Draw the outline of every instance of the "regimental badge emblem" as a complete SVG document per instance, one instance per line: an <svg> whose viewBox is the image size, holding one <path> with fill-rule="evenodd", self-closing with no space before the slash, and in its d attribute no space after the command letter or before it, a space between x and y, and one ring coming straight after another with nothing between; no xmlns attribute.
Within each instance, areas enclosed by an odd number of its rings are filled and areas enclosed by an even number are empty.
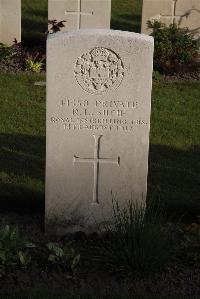
<svg viewBox="0 0 200 299"><path fill-rule="evenodd" d="M81 87L86 91L93 94L100 94L104 93L110 89L114 89L118 87L121 83L123 79L124 75L124 66L120 57L112 50L101 47L97 47L79 57L75 65L74 73L76 80Z"/></svg>

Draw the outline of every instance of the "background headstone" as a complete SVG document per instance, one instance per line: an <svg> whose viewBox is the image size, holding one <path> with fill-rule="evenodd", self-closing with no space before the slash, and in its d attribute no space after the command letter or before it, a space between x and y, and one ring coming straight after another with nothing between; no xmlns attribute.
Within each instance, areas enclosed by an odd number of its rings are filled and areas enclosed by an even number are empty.
<svg viewBox="0 0 200 299"><path fill-rule="evenodd" d="M146 24L148 20L157 20L168 25L174 23L178 24L178 26L182 28L187 26L191 31L195 32L195 36L200 36L200 0L143 0L142 23L142 33L150 34L150 30L148 29Z"/></svg>
<svg viewBox="0 0 200 299"><path fill-rule="evenodd" d="M46 169L46 219L52 229L58 232L82 230L87 231L96 230L95 226L112 218L112 196L115 196L122 207L131 199L145 204L147 184L147 172L149 139L153 52L153 37L127 32L104 30L80 30L69 33L59 33L49 36L47 44L47 146Z"/></svg>
<svg viewBox="0 0 200 299"><path fill-rule="evenodd" d="M66 20L65 27L62 28L62 31L74 30L79 29L99 28L108 29L110 28L111 8L111 0L48 0L48 20L56 19L57 21L61 21Z"/></svg>
<svg viewBox="0 0 200 299"><path fill-rule="evenodd" d="M0 42L2 42L8 45L12 44L15 38L19 43L21 40L21 0L0 0Z"/></svg>

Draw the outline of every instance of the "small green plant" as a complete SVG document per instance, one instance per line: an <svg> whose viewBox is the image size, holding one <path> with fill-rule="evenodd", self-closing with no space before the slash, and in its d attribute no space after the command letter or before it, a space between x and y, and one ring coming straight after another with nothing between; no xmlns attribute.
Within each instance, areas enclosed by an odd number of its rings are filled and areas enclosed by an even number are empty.
<svg viewBox="0 0 200 299"><path fill-rule="evenodd" d="M26 70L28 71L37 72L35 73L40 73L42 69L43 65L42 60L44 59L38 60L36 59L38 59L38 55L32 56L33 55L29 55L27 59L25 60L26 64Z"/></svg>
<svg viewBox="0 0 200 299"><path fill-rule="evenodd" d="M17 40L14 40L14 43L10 46L5 46L7 45L1 43L0 46L0 70L12 71L15 72L20 71L24 71L26 70L39 73L42 70L43 66L44 56L42 53L42 51L34 50L30 53L22 46L22 44L17 42Z"/></svg>
<svg viewBox="0 0 200 299"><path fill-rule="evenodd" d="M186 69L186 67L193 66L194 62L195 62L198 55L198 48L197 41L193 37L192 33L190 33L188 28L179 28L176 24L172 24L168 27L164 24L160 22L156 21L148 21L147 23L149 28L153 30L151 35L154 37L155 46L154 55L154 69L162 73L168 74L180 71L182 68Z"/></svg>
<svg viewBox="0 0 200 299"><path fill-rule="evenodd" d="M29 253L28 249L34 246L32 243L25 240L21 237L19 233L18 228L14 227L13 228L8 225L7 225L0 230L0 275L3 276L9 271L11 271L19 267L20 268L27 268L31 261L31 257Z"/></svg>
<svg viewBox="0 0 200 299"><path fill-rule="evenodd" d="M172 246L169 242L169 235L162 224L162 213L158 210L149 207L146 211L145 207L139 204L130 202L127 207L121 210L116 200L113 200L114 224L106 228L108 235L107 241L103 245L103 255L99 254L112 271L117 272L125 276L134 275L146 275L162 268L169 259Z"/></svg>
<svg viewBox="0 0 200 299"><path fill-rule="evenodd" d="M49 242L47 245L47 247L49 251L48 261L52 264L60 267L64 270L69 270L74 274L76 270L80 260L80 254L77 254L75 250L72 248L71 243L63 244L61 244L53 242Z"/></svg>
<svg viewBox="0 0 200 299"><path fill-rule="evenodd" d="M29 252L25 251L26 252L20 251L19 250L18 254L20 262L22 266L22 267L27 268L28 266L31 262L31 254L30 256Z"/></svg>

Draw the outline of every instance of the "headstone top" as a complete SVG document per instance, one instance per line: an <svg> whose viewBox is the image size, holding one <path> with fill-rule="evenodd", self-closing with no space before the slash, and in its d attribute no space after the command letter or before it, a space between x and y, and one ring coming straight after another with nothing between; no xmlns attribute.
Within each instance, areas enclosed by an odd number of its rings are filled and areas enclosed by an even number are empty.
<svg viewBox="0 0 200 299"><path fill-rule="evenodd" d="M152 36L149 36L145 34L141 34L127 31L114 30L102 29L81 29L79 30L70 30L67 32L59 32L51 34L48 35L48 40L55 39L53 40L58 39L66 37L69 38L72 36L76 37L81 36L98 35L98 37L103 36L109 37L110 36L125 38L128 38L141 40L153 43L154 40Z"/></svg>

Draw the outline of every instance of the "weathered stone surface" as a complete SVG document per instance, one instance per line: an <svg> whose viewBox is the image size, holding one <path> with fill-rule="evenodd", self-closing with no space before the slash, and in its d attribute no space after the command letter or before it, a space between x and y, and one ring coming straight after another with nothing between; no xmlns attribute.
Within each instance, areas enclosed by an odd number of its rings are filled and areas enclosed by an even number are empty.
<svg viewBox="0 0 200 299"><path fill-rule="evenodd" d="M8 45L11 45L15 38L19 43L21 40L21 0L0 0L0 42L2 42Z"/></svg>
<svg viewBox="0 0 200 299"><path fill-rule="evenodd" d="M79 230L90 231L97 229L97 225L112 219L112 197L115 197L121 206L125 206L130 199L144 203L146 195L150 118L151 94L153 55L153 37L127 32L104 30L79 30L68 33L58 33L49 37L47 45L47 139L46 176L46 222L52 224L51 228L60 233L66 231L70 232Z"/></svg>
<svg viewBox="0 0 200 299"><path fill-rule="evenodd" d="M146 24L148 20L158 20L168 25L174 23L178 24L178 26L182 28L187 26L191 31L195 32L195 36L200 36L200 0L143 0L142 24L142 33L150 34L150 30L148 29Z"/></svg>
<svg viewBox="0 0 200 299"><path fill-rule="evenodd" d="M78 29L91 29L95 28L100 29L110 29L111 5L111 0L49 0L48 5L48 19L51 20L55 19L59 21L66 21L65 25L62 29L63 32L66 31Z"/></svg>

